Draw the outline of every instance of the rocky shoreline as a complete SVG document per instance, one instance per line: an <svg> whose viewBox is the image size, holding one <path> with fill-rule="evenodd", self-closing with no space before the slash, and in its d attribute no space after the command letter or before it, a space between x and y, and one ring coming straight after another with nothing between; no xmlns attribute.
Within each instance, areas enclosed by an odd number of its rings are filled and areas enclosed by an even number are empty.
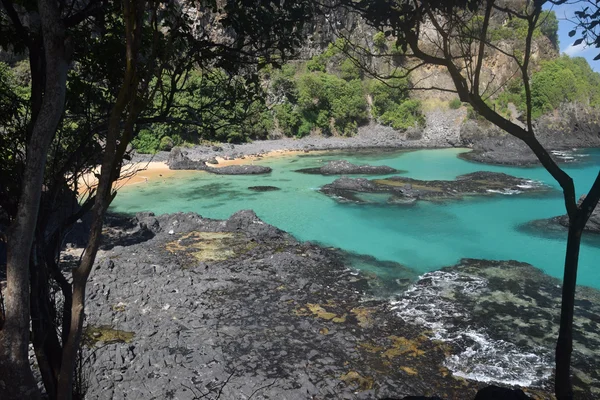
<svg viewBox="0 0 600 400"><path fill-rule="evenodd" d="M380 263L379 268L388 268L401 278L382 282L379 278L349 269L349 256L308 242L302 243L282 231L259 220L252 211L242 211L223 221L203 218L193 213L156 216L150 213L139 214L135 219L111 223L89 285L84 356L89 399L201 398L239 399L243 398L298 399L321 398L349 399L400 398L409 395L436 395L446 399L468 399L487 384L461 372L464 348L478 344L439 336L423 320L463 329L452 313L424 318L428 312L469 309L471 313L460 322L479 332L489 329L495 341L507 341L521 351L537 353L541 360L553 348L556 280L523 263L468 260L438 272L449 276L456 285L431 285L440 281L435 272L419 278L411 270L394 263ZM592 399L599 390L593 367L598 361L593 349L600 341L588 332L576 336L576 387L581 399ZM538 377L524 390L539 399L551 398L549 377L533 363L518 366ZM578 310L583 326L593 325L599 316L597 291L584 292ZM495 377L501 384L507 377Z"/></svg>
<svg viewBox="0 0 600 400"><path fill-rule="evenodd" d="M501 165L524 166L539 165L538 160L530 149L520 140L500 131L490 124L472 121L464 121L465 115L464 110L445 110L439 109L427 112L427 126L423 130L414 128L402 133L386 126L373 124L359 128L358 134L350 137L334 137L310 136L299 139L293 138L280 138L272 140L259 140L248 143L195 146L185 150L190 160L214 163L217 156L226 159L242 159L248 157L260 157L272 152L281 151L316 151L329 150L384 149L469 148L474 150L460 156L469 161ZM536 122L536 130L538 139L552 154L556 161L562 163L577 162L577 156L572 149L600 147L600 121L594 113L569 109L564 109L557 117L552 115L543 117ZM153 155L141 154L133 154L132 162L165 161L169 160L169 152L162 151Z"/></svg>

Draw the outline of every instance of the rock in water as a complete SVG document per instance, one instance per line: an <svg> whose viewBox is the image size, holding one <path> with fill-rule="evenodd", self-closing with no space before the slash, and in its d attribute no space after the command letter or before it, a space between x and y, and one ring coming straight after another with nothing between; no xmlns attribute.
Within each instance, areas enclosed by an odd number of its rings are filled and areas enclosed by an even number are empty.
<svg viewBox="0 0 600 400"><path fill-rule="evenodd" d="M584 230L595 233L600 233L600 206L597 205L593 211L588 221L587 222ZM562 216L558 217L558 222L562 225L568 228L569 224L569 220L567 214ZM586 195L582 195L578 202L578 206L582 204L586 197Z"/></svg>
<svg viewBox="0 0 600 400"><path fill-rule="evenodd" d="M383 179L368 180L363 178L352 178L342 177L329 184L322 187L320 191L342 202L351 202L366 203L370 201L360 197L360 193L381 194L388 195L385 201L389 204L411 204L418 200L440 201L452 199L459 199L466 196L503 194L508 195L519 194L525 192L534 193L547 191L551 188L539 182L507 175L503 173L487 172L476 172L460 176L456 180L446 181L439 180L427 181L395 176Z"/></svg>
<svg viewBox="0 0 600 400"><path fill-rule="evenodd" d="M228 166L216 168L212 167L205 166L204 170L211 173L219 175L247 175L266 174L272 172L272 168L268 167L256 165L231 165L233 166Z"/></svg>
<svg viewBox="0 0 600 400"><path fill-rule="evenodd" d="M569 219L567 214L546 219L534 220L522 225L522 228L531 233L554 236L558 235L558 237L563 238L569 227ZM584 231L595 234L594 237L584 236L583 240L589 239L592 241L597 241L597 234L600 234L600 206L597 205L593 211L585 226ZM586 196L582 195L578 202L580 206Z"/></svg>
<svg viewBox="0 0 600 400"><path fill-rule="evenodd" d="M250 186L252 187L248 187L248 189L254 191L259 192L276 191L281 190L280 188L273 186Z"/></svg>
<svg viewBox="0 0 600 400"><path fill-rule="evenodd" d="M296 172L310 174L333 175L356 174L362 174L381 175L404 172L405 171L399 171L388 166L355 165L345 160L338 160L329 162L321 167L317 168L309 168L297 170Z"/></svg>

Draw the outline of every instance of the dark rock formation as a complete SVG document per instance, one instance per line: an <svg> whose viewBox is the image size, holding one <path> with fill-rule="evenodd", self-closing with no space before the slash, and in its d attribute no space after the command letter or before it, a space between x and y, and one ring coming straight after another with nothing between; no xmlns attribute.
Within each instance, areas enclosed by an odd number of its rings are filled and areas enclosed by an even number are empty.
<svg viewBox="0 0 600 400"><path fill-rule="evenodd" d="M206 167L206 163L203 161L193 161L188 158L186 152L179 147L175 147L170 151L168 161L167 159L167 164L171 170L204 170Z"/></svg>
<svg viewBox="0 0 600 400"><path fill-rule="evenodd" d="M554 158L559 162L568 163L578 161L577 154L572 152L572 148L583 148L600 147L600 121L597 110L589 109L574 104L561 106L560 110L554 115L546 115L536 121L535 128L537 138L544 147L553 153ZM473 152L464 153L459 157L472 161L503 165L540 165L536 155L520 140L493 127L484 128L473 122L466 122L461 128L461 140L463 145L473 147Z"/></svg>
<svg viewBox="0 0 600 400"><path fill-rule="evenodd" d="M546 219L531 221L522 228L528 231L537 230L542 234L546 234L551 235L560 233L561 237L567 237L563 235L568 231L569 223L569 219L567 215L558 216ZM589 219L584 229L585 232L589 232L595 234L600 234L600 206L596 206ZM592 238L584 236L583 239L584 243L588 238L597 243L597 236ZM578 204L579 204L587 197L584 195L579 199Z"/></svg>
<svg viewBox="0 0 600 400"><path fill-rule="evenodd" d="M207 166L203 169L208 172L219 175L244 175L267 174L272 172L272 168L268 167L256 165L232 165L216 168Z"/></svg>
<svg viewBox="0 0 600 400"><path fill-rule="evenodd" d="M101 255L90 281L86 324L89 332L113 329L120 338L90 340L85 350L88 397L101 399L192 398L208 393L226 400L259 393L261 398L325 398L333 393L335 398L369 399L435 393L442 398L472 399L485 384L452 376L453 370L445 367L466 364L477 374L485 359L468 359L467 348L477 357L497 349L499 360L491 359L490 365L505 367L505 379L511 379L511 368L517 368L517 378L524 374L518 369L532 366L539 399L551 399L550 358L555 338L555 320L560 309L558 281L523 263L463 260L459 265L427 274L391 304L372 295L379 278L350 271L337 252L308 243L300 243L286 233L261 221L252 211L242 211L225 221L207 219L192 213L157 216L145 213L122 225L129 230L143 225L157 233L151 239L131 245L117 245ZM600 314L598 292L583 288L578 293L575 328L587 331L575 333L574 384L583 399L591 398L599 380L596 372L598 337L593 325ZM429 339L437 326L452 335L444 341ZM483 349L477 340L485 334L496 340ZM536 372L538 358L546 362L547 369ZM395 288L401 294L410 284L410 280ZM515 361L510 357L525 357L524 362ZM459 331L479 336L459 336ZM527 356L529 351L542 356Z"/></svg>
<svg viewBox="0 0 600 400"><path fill-rule="evenodd" d="M175 170L200 170L219 175L249 175L270 173L273 170L269 167L254 165L237 165L221 167L217 168L208 166L206 162L215 163L217 162L212 157L206 160L192 161L180 147L175 147L169 154L168 164L170 169Z"/></svg>
<svg viewBox="0 0 600 400"><path fill-rule="evenodd" d="M600 207L596 206L589 219L584 229L585 231L600 234ZM568 228L569 224L569 220L567 214L562 216L556 217L553 219L564 227ZM578 205L580 205L586 197L584 194L578 201Z"/></svg>
<svg viewBox="0 0 600 400"><path fill-rule="evenodd" d="M363 193L380 194L385 195L385 202L392 204L410 204L418 200L440 201L450 199L459 199L466 196L503 194L507 195L525 192L532 193L545 192L551 189L541 183L500 173L490 172L476 172L463 175L452 181L425 181L396 176L384 179L369 180L362 178L355 179L344 177L337 179L332 183L324 186L320 189L322 193L333 197L340 201L346 201L362 203L374 201L366 199L359 194Z"/></svg>
<svg viewBox="0 0 600 400"><path fill-rule="evenodd" d="M525 394L522 390L516 389L511 389L492 385L482 389L478 392L474 400L530 400L530 397Z"/></svg>
<svg viewBox="0 0 600 400"><path fill-rule="evenodd" d="M385 300L368 300L374 277L356 274L341 262L336 252L308 243L299 243L284 232L263 222L251 211L242 211L225 221L205 219L195 214L180 213L156 217L145 213L124 226L128 229L144 224L158 232L151 239L131 245L115 246L100 257L90 281L86 314L87 332L112 329L121 333L117 339L92 338L84 350L89 398L108 399L126 397L131 399L168 398L194 398L210 392L212 397L235 400L257 392L263 399L326 397L368 399L393 395L401 397L428 392L432 387L446 398L473 397L481 385L472 381L458 381L440 371L448 349L425 338L421 330L396 318Z"/></svg>
<svg viewBox="0 0 600 400"><path fill-rule="evenodd" d="M248 187L248 189L254 191L259 192L276 191L281 190L280 188L273 186L250 186L252 187Z"/></svg>
<svg viewBox="0 0 600 400"><path fill-rule="evenodd" d="M399 173L402 172L387 166L356 165L344 160L338 160L329 162L321 167L317 168L309 168L297 170L295 171L297 172L309 174L334 175L357 174L386 175L385 174Z"/></svg>

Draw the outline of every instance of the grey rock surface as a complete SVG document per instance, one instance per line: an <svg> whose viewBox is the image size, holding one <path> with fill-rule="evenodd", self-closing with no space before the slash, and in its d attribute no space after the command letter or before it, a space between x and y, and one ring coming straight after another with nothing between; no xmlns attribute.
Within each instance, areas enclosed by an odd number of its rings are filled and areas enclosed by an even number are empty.
<svg viewBox="0 0 600 400"><path fill-rule="evenodd" d="M482 385L470 381L457 386L455 379L440 373L446 348L422 338L422 330L395 317L385 299L378 300L376 294L380 284L378 279L361 275L347 268L338 253L309 243L300 243L284 232L263 222L251 211L242 211L223 221L206 219L194 213L157 216L141 214L131 222L122 225L136 229L142 224L157 232L145 241L111 248L101 253L88 286L85 359L88 388L87 399L194 399L199 397L227 399L309 399L313 398L366 399L389 395L402 396L427 392L435 380L435 390L449 396L476 392ZM419 347L419 357L399 346L398 336ZM392 289L397 292L410 285L410 280L403 280ZM407 270L406 275L415 277L415 273ZM403 267L389 264L397 271Z"/></svg>
<svg viewBox="0 0 600 400"><path fill-rule="evenodd" d="M243 175L266 174L272 171L270 167L255 165L235 165L220 167L212 167L207 165L207 162L214 164L216 163L214 157L210 157L198 160L192 160L187 156L188 152L177 147L171 150L167 163L172 170L200 170L219 175Z"/></svg>
<svg viewBox="0 0 600 400"><path fill-rule="evenodd" d="M440 201L452 199L458 199L468 196L510 195L524 193L538 193L550 191L550 187L538 182L501 173L480 171L459 176L456 180L443 181L439 180L426 181L403 177L395 176L383 179L368 180L363 178L354 178L342 177L320 188L321 192L341 202L369 203L375 200L371 198L364 198L361 194L367 193L385 195L386 202L392 204L411 204L418 200Z"/></svg>
<svg viewBox="0 0 600 400"><path fill-rule="evenodd" d="M297 170L296 172L311 174L331 175L360 174L382 175L402 172L387 166L356 165L344 160L337 160L335 161L331 161L320 167L316 168L309 168Z"/></svg>
<svg viewBox="0 0 600 400"><path fill-rule="evenodd" d="M460 362L481 362L468 357L492 357L491 362L503 363L506 355L544 361L554 347L559 282L527 264L509 261L462 260L459 264L417 278L416 273L399 265L299 242L284 232L261 221L251 210L238 212L227 220L209 220L191 212L158 216L142 212L129 221L115 217L110 226L128 231L150 230L155 234L135 243L122 242L100 252L88 288L84 357L88 399L232 399L367 399L436 393L442 398L472 398L485 384L452 376L447 366ZM600 337L586 326L597 323L599 292L584 288L579 293L575 329L586 328L586 335L576 335L574 384L583 399L592 399L597 386L597 348ZM354 259L397 274L397 279L383 280L348 269L347 262ZM464 350L479 348L471 335L456 335L455 330L485 334L505 347L494 353L479 350L469 353ZM542 371L526 371L540 377L535 390L540 398L551 398L551 381L543 372L553 367L549 360ZM432 329L444 329L452 337L444 341L432 340ZM389 302L390 292L396 300Z"/></svg>
<svg viewBox="0 0 600 400"><path fill-rule="evenodd" d="M536 232L542 235L548 235L561 238L566 238L566 234L569 226L569 219L567 215L556 216L551 218L531 221L522 227L525 231L536 234ZM600 206L597 205L590 216L583 231L595 234L590 236L585 234L582 238L583 242L588 242L592 245L598 246L600 244L597 235L600 234ZM579 204L587 197L584 195L579 199L578 204Z"/></svg>

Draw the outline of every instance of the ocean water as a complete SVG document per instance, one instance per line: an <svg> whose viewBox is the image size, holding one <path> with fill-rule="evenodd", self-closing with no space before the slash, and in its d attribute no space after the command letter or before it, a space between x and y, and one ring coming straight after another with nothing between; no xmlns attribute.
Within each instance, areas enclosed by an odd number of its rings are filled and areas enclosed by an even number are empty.
<svg viewBox="0 0 600 400"><path fill-rule="evenodd" d="M399 262L420 274L455 264L462 258L511 259L530 263L554 277L561 278L565 253L566 235L548 234L521 229L529 221L564 214L564 207L559 187L543 168L499 167L464 161L456 156L467 149L408 151L365 151L314 153L282 157L267 158L254 163L273 167L273 173L263 176L218 176L199 171L180 179L160 180L122 188L110 209L115 212L130 213L149 210L157 214L194 211L205 217L223 219L242 209L253 209L261 219L290 233L300 240L308 240L362 254L372 255L378 259ZM407 172L402 175L417 179L454 179L460 175L480 170L501 172L544 182L555 188L552 192L541 195L516 194L488 196L441 203L420 202L413 206L341 204L317 191L320 186L332 182L337 176L306 175L294 171L302 168L317 167L328 161L339 159L374 165L387 165ZM575 180L578 195L586 193L598 172L600 165L600 149L573 152L579 162L564 167ZM600 254L600 236L585 235L580 258L579 283L600 289L600 275L597 271ZM247 187L259 185L277 186L282 190L267 192L253 192Z"/></svg>

